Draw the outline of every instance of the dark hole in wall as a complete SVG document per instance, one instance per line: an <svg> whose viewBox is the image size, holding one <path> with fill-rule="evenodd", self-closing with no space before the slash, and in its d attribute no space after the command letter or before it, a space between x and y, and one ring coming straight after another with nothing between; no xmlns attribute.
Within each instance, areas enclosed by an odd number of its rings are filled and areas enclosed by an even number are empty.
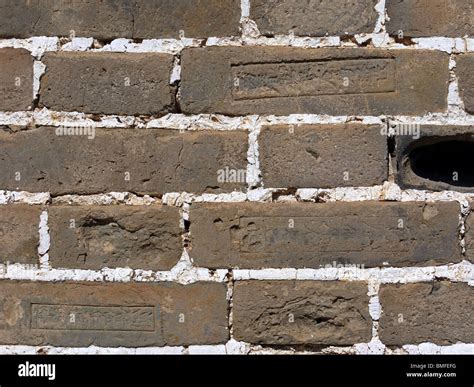
<svg viewBox="0 0 474 387"><path fill-rule="evenodd" d="M428 145L418 147L412 150L409 155L410 164L413 172L420 177L436 182L443 182L453 186L464 187L474 187L474 142L470 141L453 140L443 141Z"/></svg>

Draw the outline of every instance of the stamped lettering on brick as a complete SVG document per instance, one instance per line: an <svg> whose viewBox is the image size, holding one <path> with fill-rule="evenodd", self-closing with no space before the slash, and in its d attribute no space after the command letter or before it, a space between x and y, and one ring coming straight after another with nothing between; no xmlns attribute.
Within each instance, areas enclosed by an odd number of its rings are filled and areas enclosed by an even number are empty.
<svg viewBox="0 0 474 387"><path fill-rule="evenodd" d="M359 94L390 93L396 91L396 72L395 59L353 59L345 60L288 62L272 63L253 63L241 65L232 65L232 73L234 80L233 96L235 100L244 100L269 98L315 96Z"/></svg>
<svg viewBox="0 0 474 387"><path fill-rule="evenodd" d="M348 216L314 217L241 217L238 230L231 229L232 246L240 253L242 258L254 259L293 249L303 250L307 253L315 252L314 246L318 246L318 253L361 253L370 248L366 255L383 253L392 254L398 253L413 254L418 242L409 239L409 230L399 230L395 233L389 234L383 240L375 241L369 237L377 234L381 219L377 216ZM396 227L400 219L396 217L387 217L384 222L388 226ZM400 234L407 234L407 238L402 238ZM251 256L254 252L257 256ZM390 239L392 243L388 243Z"/></svg>
<svg viewBox="0 0 474 387"><path fill-rule="evenodd" d="M155 332L155 311L153 307L136 307L92 306L31 304L31 325L32 329L51 330L110 331L132 331Z"/></svg>

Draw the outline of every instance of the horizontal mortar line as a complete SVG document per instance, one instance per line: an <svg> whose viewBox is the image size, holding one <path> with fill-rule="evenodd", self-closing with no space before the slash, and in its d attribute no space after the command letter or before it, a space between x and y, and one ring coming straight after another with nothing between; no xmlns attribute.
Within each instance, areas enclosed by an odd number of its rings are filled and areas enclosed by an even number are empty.
<svg viewBox="0 0 474 387"><path fill-rule="evenodd" d="M18 264L0 265L7 267L0 273L0 280L17 280L47 282L63 281L73 282L77 281L95 283L99 282L108 283L161 283L170 282L184 284L208 282L215 282L226 283L229 270L233 272L234 281L258 280L265 281L333 281L362 282L375 281L380 284L401 283L422 283L431 282L441 279L453 282L468 283L474 287L474 264L466 260L459 263L438 266L357 268L332 268L310 269L304 268L254 269L233 269L223 268L212 270L217 274L211 275L211 269L199 267L190 267L184 270L172 271L154 271L142 269L120 268L106 268L99 270L42 268L32 269L30 265ZM190 280L190 275L195 277Z"/></svg>
<svg viewBox="0 0 474 387"><path fill-rule="evenodd" d="M195 37L173 38L148 38L144 39L125 37L118 37L108 41L103 47L90 49L96 51L110 51L114 44L122 44L122 48L127 46L132 47L146 46L152 44L175 44L183 47L195 45L199 47L205 42L204 47L223 46L238 46L254 42L263 45L281 45L283 41L294 42L303 41L309 43L314 43L329 44L331 48L335 43L346 44L356 47L366 47L365 42L375 37L385 37L391 41L387 45L375 46L375 48L411 48L420 44L436 42L462 42L468 45L474 42L474 37L461 36L453 37L443 36L409 37L414 44L407 44L395 41L396 35L383 32L371 32L349 35L361 41L358 43L347 39L347 35L331 35L321 36L286 34L265 35L251 36L243 34L230 36L211 36L204 38ZM81 47L75 48L74 44L85 44L90 41L91 46L95 40L100 42L105 40L90 36L82 36L71 39L66 36L32 36L25 38L0 38L0 46L9 45L15 45L19 47L35 46L45 42L56 43L56 46L42 46L48 51L84 51ZM61 42L65 37L68 42ZM439 51L439 48L432 48Z"/></svg>
<svg viewBox="0 0 474 387"><path fill-rule="evenodd" d="M271 114L263 115L252 115L232 116L212 113L202 114L190 114L170 113L163 116L133 116L100 114L100 121L95 118L96 114L77 112L70 112L41 109L43 110L11 112L7 111L0 111L0 124L5 126L14 125L34 128L34 126L73 127L84 125L100 128L174 129L183 130L207 129L212 130L231 130L250 129L265 126L284 124L293 125L320 124L337 124L350 123L373 124L386 124L382 120L410 122L429 125L459 125L464 126L474 125L474 115L466 113L461 116L452 116L450 112L442 113L436 113L424 116L384 115L377 116L363 115L343 115L305 114L275 115ZM214 117L224 122L214 122Z"/></svg>
<svg viewBox="0 0 474 387"><path fill-rule="evenodd" d="M210 203L214 202L235 203L284 203L284 201L262 199L257 201L251 199L250 195L254 193L278 193L288 188L266 188L262 190L257 189L244 192L238 191L216 194L199 194L183 192L174 192L166 193L162 196L138 195L128 192L114 192L85 195L76 194L53 196L49 193L33 193L25 191L16 191L0 190L0 197L5 196L4 200L0 201L0 206L16 203L21 203L37 205L46 205L50 206L63 205L94 205L101 202L105 205L116 205L123 204L129 206L140 206L144 203L127 203L127 201L145 201L150 200L155 201L149 205L159 204L176 206L169 203L175 200ZM385 190L382 185L372 187L346 187L324 188L312 188L298 189L301 195L304 191L314 191L314 194L323 193L338 195L342 195L342 198L329 198L328 202L360 202L403 203L408 201L423 202L457 202L472 199L474 193L463 193L455 191L442 191L438 192L418 190L399 190L398 199L389 198L373 197L374 193L379 196L383 194ZM312 202L315 197L304 198L294 195L285 195L285 197L294 199L299 202ZM370 197L361 199L360 196L353 197L349 195L358 193L362 195L366 194ZM94 204L84 203L79 203L88 200L94 200ZM123 195L125 198L117 198L117 195ZM108 203L112 200L116 203Z"/></svg>
<svg viewBox="0 0 474 387"><path fill-rule="evenodd" d="M232 340L222 344L206 345L174 346L152 347L102 347L98 346L82 347L37 346L17 345L0 345L0 353L36 353L39 349L56 352L81 353L125 353L153 353L154 351L158 353L175 353L179 352L184 355L187 351L200 350L209 350L209 353L216 353L212 350L217 350L226 351L226 346L236 347L236 343L241 348L245 348L245 352L255 353L269 351L274 352L311 353L336 353L342 351L358 353L357 347L366 346L371 354L369 347L373 342L360 343L350 346L325 346L319 351L294 351L287 349L292 345L283 346L259 345ZM432 345L438 350L450 350L467 346L468 353L474 353L474 343L459 343L448 345L438 345L427 342L422 344L405 344L402 346L388 348L381 342L379 342L383 350L392 353L399 351L406 352L407 347L414 347L420 349L425 345Z"/></svg>

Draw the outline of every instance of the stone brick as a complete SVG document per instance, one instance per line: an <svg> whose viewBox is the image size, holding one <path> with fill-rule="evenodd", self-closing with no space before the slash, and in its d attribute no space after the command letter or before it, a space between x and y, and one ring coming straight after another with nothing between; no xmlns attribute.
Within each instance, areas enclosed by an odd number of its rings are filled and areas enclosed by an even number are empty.
<svg viewBox="0 0 474 387"><path fill-rule="evenodd" d="M218 344L228 342L228 333L226 289L225 284L215 283L198 283L186 286L167 283L156 284L146 283L110 283L106 284L86 283L45 283L2 281L0 285L0 342L5 345L21 345L44 346L87 347L92 345L106 347L131 347L191 345L196 344Z"/></svg>
<svg viewBox="0 0 474 387"><path fill-rule="evenodd" d="M140 115L153 115L164 114L174 110L174 89L170 84L170 76L173 65L173 57L167 54L145 53L126 53L52 52L45 54L43 61L46 66L46 72L42 79L41 86L40 105L58 111L74 111L103 114Z"/></svg>
<svg viewBox="0 0 474 387"><path fill-rule="evenodd" d="M457 63L456 70L458 78L460 94L465 106L466 111L471 114L474 114L474 80L472 75L474 72L474 54L464 54L457 57L456 62Z"/></svg>
<svg viewBox="0 0 474 387"><path fill-rule="evenodd" d="M447 107L448 75L448 53L423 50L391 50L356 48L337 48L315 49L277 47L205 47L184 49L182 56L181 106L184 113L218 113L232 115L265 114L285 115L297 113L340 115L384 115L389 114L422 115L429 112L443 112Z"/></svg>
<svg viewBox="0 0 474 387"><path fill-rule="evenodd" d="M98 270L105 268L129 267L133 269L158 270L169 270L176 265L182 255L183 247L181 238L180 217L178 208L164 206L135 206L129 207L121 206L65 207L61 206L49 208L49 223L51 239L50 260L52 266L57 268L88 269Z"/></svg>
<svg viewBox="0 0 474 387"><path fill-rule="evenodd" d="M255 21L262 35L288 34L291 30L295 35L304 36L330 36L353 35L360 33L369 33L374 31L378 15L375 9L378 0L360 0L356 1L350 0L311 0L303 2L296 0L251 0L250 18Z"/></svg>
<svg viewBox="0 0 474 387"><path fill-rule="evenodd" d="M383 134L381 125L342 124L332 125L270 126L263 128L259 137L260 163L265 187L270 188L326 188L348 186L368 186L382 184L388 177L388 154L387 137Z"/></svg>
<svg viewBox="0 0 474 387"><path fill-rule="evenodd" d="M421 189L437 191L450 190L465 192L472 192L474 188L474 174L471 167L474 163L474 126L420 125L407 124L395 126L395 130L405 133L396 137L397 153L396 159L397 165L396 180L401 187L407 189ZM414 131L418 131L418 135L413 135Z"/></svg>
<svg viewBox="0 0 474 387"><path fill-rule="evenodd" d="M370 341L372 334L372 323L368 308L367 284L360 282L326 282L304 281L237 281L234 286L233 301L233 330L235 339L255 344L278 345L348 345Z"/></svg>
<svg viewBox="0 0 474 387"><path fill-rule="evenodd" d="M466 253L467 259L474 263L474 213L472 212L471 212L468 217L466 221ZM473 207L473 203L471 201L471 208Z"/></svg>
<svg viewBox="0 0 474 387"><path fill-rule="evenodd" d="M91 37L107 40L118 38L150 39L157 38L178 38L182 30L187 37L200 38L239 35L240 0L201 0L197 1L183 0L104 0L99 2L90 0L71 1L67 0L49 0L47 4L42 0L0 0L0 37L8 37L24 38L32 36L64 36Z"/></svg>
<svg viewBox="0 0 474 387"><path fill-rule="evenodd" d="M40 220L41 208L24 205L0 205L0 261L4 262L30 264L38 264L39 226Z"/></svg>
<svg viewBox="0 0 474 387"><path fill-rule="evenodd" d="M28 51L23 49L4 48L0 50L0 110L7 111L15 111L30 110L33 105L33 58Z"/></svg>
<svg viewBox="0 0 474 387"><path fill-rule="evenodd" d="M348 202L323 204L307 203L283 203L261 204L248 203L232 204L213 203L192 205L190 213L191 250L190 255L198 266L212 268L231 268L250 269L273 268L318 268L336 264L357 265L368 267L393 266L428 266L461 261L461 252L458 240L459 204L454 202L435 203Z"/></svg>
<svg viewBox="0 0 474 387"><path fill-rule="evenodd" d="M386 6L389 20L386 24L388 33L392 35L398 35L402 32L404 37L429 37L433 36L440 37L453 37L474 36L474 2L463 0L387 0Z"/></svg>
<svg viewBox="0 0 474 387"><path fill-rule="evenodd" d="M382 285L380 292L380 300L383 311L379 326L379 335L382 342L387 345L398 346L428 342L440 345L454 344L458 342L470 343L474 341L474 288L464 283L435 282L433 283L399 284Z"/></svg>
<svg viewBox="0 0 474 387"><path fill-rule="evenodd" d="M189 131L181 133L177 130L155 129L95 129L95 137L72 135L56 135L65 133L66 129L42 127L35 129L11 133L0 130L0 188L12 190L22 190L30 192L49 192L54 195L73 194L91 194L109 192L131 192L139 194L160 195L169 192L217 193L238 190L243 190L246 186L245 182L236 182L231 173L221 175L227 168L245 172L247 167L248 134L243 131ZM21 180L16 181L16 172L20 172Z"/></svg>

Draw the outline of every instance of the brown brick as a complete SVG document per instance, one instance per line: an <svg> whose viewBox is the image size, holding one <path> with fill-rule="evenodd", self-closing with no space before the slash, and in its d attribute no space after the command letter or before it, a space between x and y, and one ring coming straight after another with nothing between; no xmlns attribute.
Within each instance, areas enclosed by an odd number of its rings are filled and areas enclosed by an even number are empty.
<svg viewBox="0 0 474 387"><path fill-rule="evenodd" d="M159 195L169 192L217 193L245 189L246 183L232 181L232 175L228 174L229 179L220 179L222 170L229 168L245 172L247 167L248 134L243 131L189 131L182 133L176 130L156 129L95 129L95 139L90 139L86 136L58 136L56 132L63 133L61 128L41 128L11 133L0 130L0 188L14 190L23 190L31 192L49 192L54 195L71 194L89 194L109 192L133 192L139 194ZM16 182L16 172L20 172L21 180Z"/></svg>
<svg viewBox="0 0 474 387"><path fill-rule="evenodd" d="M298 113L341 115L369 115L392 114L421 115L428 112L441 112L446 110L447 103L449 55L445 53L423 50L391 50L352 48L309 49L276 47L208 47L185 49L182 56L181 106L184 113L219 113L232 115L265 114L284 115Z"/></svg>
<svg viewBox="0 0 474 387"><path fill-rule="evenodd" d="M191 229L191 246L190 255L198 266L213 268L233 268L250 269L273 268L318 268L333 264L361 265L368 267L384 266L385 262L394 267L411 266L428 266L461 261L461 254L458 239L458 228L460 208L458 203L424 203L358 202L354 203L283 203L261 204L247 203L235 204L193 204L190 213Z"/></svg>
<svg viewBox="0 0 474 387"><path fill-rule="evenodd" d="M272 1L262 0L251 0L250 18L256 22L260 32L264 35L287 34L291 31L296 35L303 36L331 36L354 35L360 33L369 33L374 31L378 15L375 9L378 0L360 0L355 2L351 0L310 0L303 2L296 0L276 0Z"/></svg>
<svg viewBox="0 0 474 387"><path fill-rule="evenodd" d="M49 223L51 239L50 260L53 267L80 269L95 269L125 267L136 269L155 270L169 270L176 265L182 254L183 248L181 236L179 208L160 206L147 207L137 206L127 207L123 206L101 207L61 207L49 208Z"/></svg>
<svg viewBox="0 0 474 387"><path fill-rule="evenodd" d="M428 342L440 345L454 344L458 342L465 342L469 343L474 341L474 288L462 283L437 282L433 283L399 284L382 285L380 292L380 299L383 311L379 327L379 335L382 342L387 345L398 346Z"/></svg>
<svg viewBox="0 0 474 387"><path fill-rule="evenodd" d="M33 105L33 58L28 51L23 49L3 48L0 52L0 110L7 111L15 111L30 110Z"/></svg>
<svg viewBox="0 0 474 387"><path fill-rule="evenodd" d="M39 225L40 221L41 208L24 205L0 205L0 261L4 262L30 264L38 264Z"/></svg>
<svg viewBox="0 0 474 387"><path fill-rule="evenodd" d="M0 285L0 343L7 345L15 345L85 347L92 345L110 347L139 347L172 345L213 344L225 343L228 339L226 288L225 284L215 283L198 283L186 286L167 283L156 284L144 283L110 283L106 284L86 283L45 283L2 281Z"/></svg>
<svg viewBox="0 0 474 387"><path fill-rule="evenodd" d="M388 156L387 137L383 134L381 125L342 124L332 125L270 126L263 128L259 137L260 163L265 187L282 188L326 188L348 186L369 186L383 183L388 178Z"/></svg>
<svg viewBox="0 0 474 387"><path fill-rule="evenodd" d="M474 5L471 1L461 0L387 0L386 6L389 19L387 23L387 31L392 35L398 35L402 33L404 37L415 37L413 38L436 36L453 37L474 36Z"/></svg>
<svg viewBox="0 0 474 387"><path fill-rule="evenodd" d="M233 301L233 330L235 339L255 344L278 345L350 345L362 342L368 342L371 338L372 323L368 309L369 299L367 295L367 284L360 282L326 282L304 281L237 281L234 286Z"/></svg>
<svg viewBox="0 0 474 387"><path fill-rule="evenodd" d="M184 0L103 0L99 2L91 0L72 1L68 0L50 0L47 5L41 0L0 0L0 37L9 37L24 38L32 36L65 36L90 37L107 40L118 38L150 39L155 38L177 38L182 30L187 37L200 38L239 35L240 0L202 0L198 1Z"/></svg>
<svg viewBox="0 0 474 387"><path fill-rule="evenodd" d="M169 85L173 62L173 56L166 54L106 53L76 52L53 52L45 54L43 62L46 66L46 72L42 79L41 88L40 105L58 111L75 111L91 113L133 115L153 115L164 114L174 110L174 88Z"/></svg>
<svg viewBox="0 0 474 387"><path fill-rule="evenodd" d="M420 189L437 191L450 190L465 192L472 192L474 188L474 175L471 167L474 162L474 126L426 125L421 126L412 124L400 125L393 127L403 134L396 136L397 152L397 169L396 178L399 185L405 189Z"/></svg>
<svg viewBox="0 0 474 387"><path fill-rule="evenodd" d="M474 114L474 80L472 75L474 72L474 54L464 54L457 57L456 62L457 63L456 70L459 82L459 86L461 97L465 105L466 111L471 114Z"/></svg>
<svg viewBox="0 0 474 387"><path fill-rule="evenodd" d="M467 259L474 263L474 213L472 212L471 212L468 217L466 221L466 253ZM473 203L471 201L471 209L472 207Z"/></svg>

